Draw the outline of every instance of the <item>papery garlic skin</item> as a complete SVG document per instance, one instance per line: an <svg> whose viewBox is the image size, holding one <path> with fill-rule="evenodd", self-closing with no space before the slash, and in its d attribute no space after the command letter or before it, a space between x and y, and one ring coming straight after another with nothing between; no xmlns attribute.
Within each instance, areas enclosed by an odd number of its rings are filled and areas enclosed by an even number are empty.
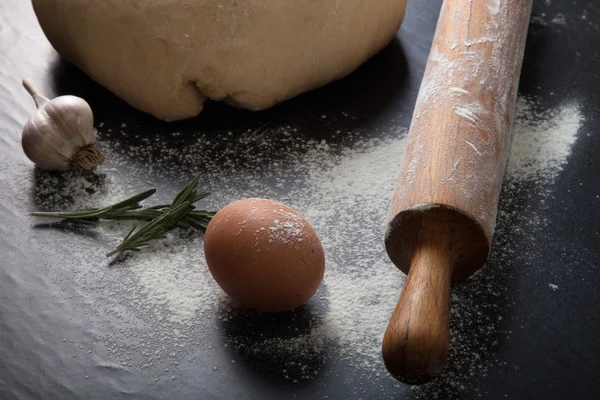
<svg viewBox="0 0 600 400"><path fill-rule="evenodd" d="M87 102L79 97L68 95L49 100L41 95L27 80L22 83L34 98L39 108L37 113L28 120L24 127L21 140L23 149L27 157L41 169L52 171L69 171L82 172L89 171L104 160L102 152L96 149L97 135L93 125L93 114L91 108Z"/></svg>

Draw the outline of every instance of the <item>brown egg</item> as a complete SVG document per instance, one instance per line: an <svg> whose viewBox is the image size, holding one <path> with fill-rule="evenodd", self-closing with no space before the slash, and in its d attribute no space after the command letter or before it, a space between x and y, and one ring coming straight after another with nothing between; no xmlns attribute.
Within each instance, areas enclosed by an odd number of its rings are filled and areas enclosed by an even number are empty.
<svg viewBox="0 0 600 400"><path fill-rule="evenodd" d="M217 213L209 224L204 239L204 252L210 272L221 288L233 299L245 307L265 312L279 312L293 309L307 302L317 291L323 279L325 259L321 243L314 229L302 216L292 209L278 202L256 198L250 198L229 204Z"/></svg>

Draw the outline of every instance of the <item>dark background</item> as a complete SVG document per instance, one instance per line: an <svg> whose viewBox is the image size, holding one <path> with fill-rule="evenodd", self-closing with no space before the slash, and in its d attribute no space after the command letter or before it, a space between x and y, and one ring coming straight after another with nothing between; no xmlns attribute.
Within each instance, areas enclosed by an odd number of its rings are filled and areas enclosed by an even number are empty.
<svg viewBox="0 0 600 400"><path fill-rule="evenodd" d="M537 216L548 221L543 232L515 232L508 228L513 221L501 218L490 265L494 267L485 279L502 293L502 330L510 333L510 340L500 340L472 376L461 376L458 389L446 381L415 389L397 383L381 371L382 376L375 380L361 375L348 366L336 364L335 370L307 383L294 384L277 377L269 360L258 360L233 370L210 374L216 360L232 358L228 349L207 353L201 348L196 349L199 359L209 359L213 362L184 365L176 382L154 382L139 371L112 366L108 349L95 351L91 356L70 357L74 346L93 328L97 335L118 331L126 322L104 317L88 321L89 316L72 304L57 301L50 270L42 268L45 262L30 228L31 219L15 212L9 201L16 197L4 183L11 178L11 166L24 161L18 141L21 127L31 112L31 102L20 86L21 76L29 76L48 94L74 94L89 100L97 120L116 130L124 122L148 133L230 130L236 133L262 126L266 120L274 124L297 123L307 138L324 138L332 142L342 140L334 134L337 130L390 125L390 120L408 126L429 51L441 1L409 1L407 16L394 42L348 78L260 113L238 111L213 103L197 118L171 124L163 123L134 110L58 58L42 34L28 1L4 0L0 5L0 156L8 161L0 171L2 202L0 209L0 399L143 398L228 398L251 399L278 398L459 398L598 399L600 387L600 254L600 157L596 154L600 146L600 136L595 132L600 121L600 55L598 51L600 38L600 12L589 1L535 1L519 92L540 98L540 106L549 108L566 99L576 100L582 108L585 121L567 164L551 187L552 195L543 207L536 210L536 186L522 187L514 200L525 213L535 208ZM321 113L350 112L356 119L322 122ZM107 135L106 140L128 144L137 138ZM260 322L275 331L282 321L269 319ZM509 258L499 253L510 243L516 252ZM556 14L563 14L567 24L550 23ZM449 371L460 376L461 366L450 364ZM558 283L559 291L548 290L548 281ZM509 212L513 206L501 201L501 208ZM477 334L466 339L478 344ZM363 136L379 134L374 128ZM492 301L482 296L480 302Z"/></svg>

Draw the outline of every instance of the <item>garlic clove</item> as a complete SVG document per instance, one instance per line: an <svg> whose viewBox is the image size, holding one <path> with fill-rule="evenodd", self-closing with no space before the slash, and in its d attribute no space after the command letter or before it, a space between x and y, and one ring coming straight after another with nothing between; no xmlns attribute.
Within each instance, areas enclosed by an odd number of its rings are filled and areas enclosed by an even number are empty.
<svg viewBox="0 0 600 400"><path fill-rule="evenodd" d="M70 161L69 157L62 155L55 150L61 146L60 140L53 129L45 124L41 124L38 120L37 127L34 118L28 120L23 130L21 139L22 147L26 156L38 167L44 170L51 171L68 171L70 168Z"/></svg>
<svg viewBox="0 0 600 400"><path fill-rule="evenodd" d="M22 135L22 145L26 156L40 168L46 170L85 172L91 170L104 161L103 153L96 148L97 140L97 133L93 125L93 114L90 106L85 100L75 96L68 95L49 100L45 97L25 79L23 85L34 99L39 111L29 119L24 127Z"/></svg>
<svg viewBox="0 0 600 400"><path fill-rule="evenodd" d="M74 147L78 148L92 144L97 142L96 134L93 125L93 115L89 104L82 99L74 96L61 96L54 99L42 107L42 113L45 113L48 119L52 124L54 129L61 132L62 140L67 147L61 153L67 153Z"/></svg>

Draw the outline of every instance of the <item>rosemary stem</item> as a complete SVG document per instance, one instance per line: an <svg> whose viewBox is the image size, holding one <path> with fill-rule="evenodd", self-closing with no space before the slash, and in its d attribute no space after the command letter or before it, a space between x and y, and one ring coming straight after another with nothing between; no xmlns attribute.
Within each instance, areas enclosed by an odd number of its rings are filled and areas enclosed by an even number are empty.
<svg viewBox="0 0 600 400"><path fill-rule="evenodd" d="M58 218L60 217L57 212L32 212L31 214L32 216L43 217L53 217Z"/></svg>
<svg viewBox="0 0 600 400"><path fill-rule="evenodd" d="M116 248L112 250L107 253L106 252L106 257L110 257L120 252L121 250L117 248Z"/></svg>

